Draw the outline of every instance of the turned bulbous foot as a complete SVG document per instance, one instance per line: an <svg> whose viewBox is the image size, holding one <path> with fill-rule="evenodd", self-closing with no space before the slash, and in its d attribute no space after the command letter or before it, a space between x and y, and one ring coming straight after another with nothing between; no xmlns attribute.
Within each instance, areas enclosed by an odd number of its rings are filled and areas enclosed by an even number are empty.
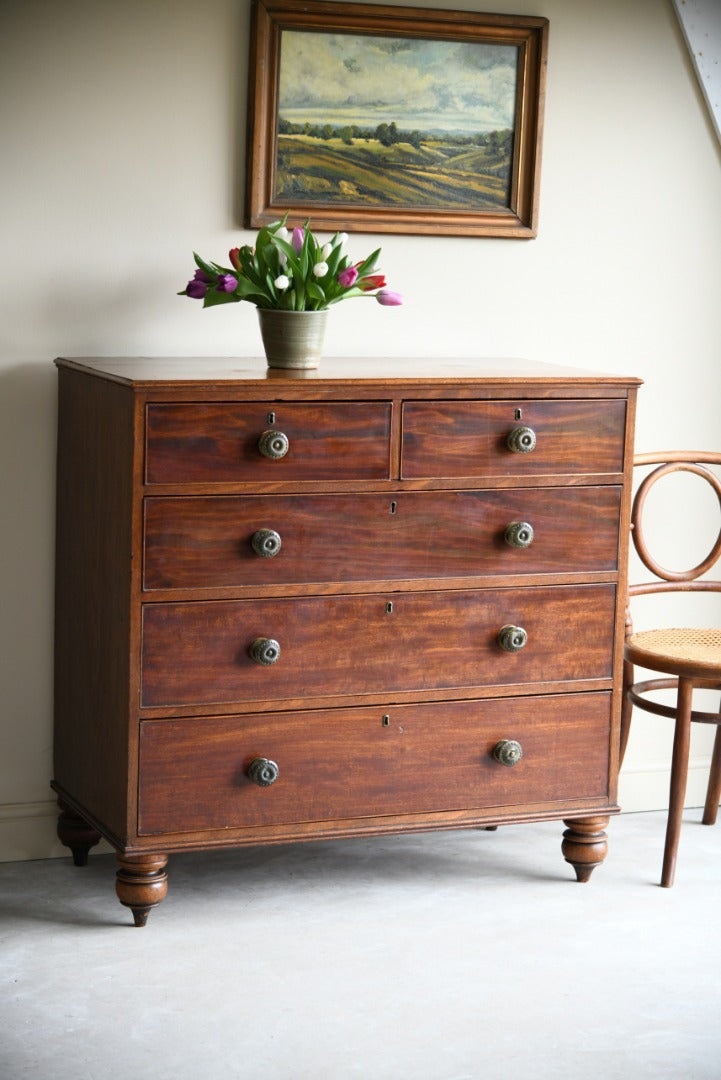
<svg viewBox="0 0 721 1080"><path fill-rule="evenodd" d="M588 881L594 869L604 861L608 850L607 835L604 830L611 818L605 816L563 821L567 828L563 835L562 852L564 857L574 868L578 882L583 883Z"/></svg>
<svg viewBox="0 0 721 1080"><path fill-rule="evenodd" d="M151 909L161 902L167 894L168 881L165 869L168 859L167 855L125 855L117 854L118 868L116 878L116 893L121 903L132 910L135 927L141 927L145 925Z"/></svg>
<svg viewBox="0 0 721 1080"><path fill-rule="evenodd" d="M64 845L70 848L75 866L87 866L89 850L101 840L101 834L91 826L87 822L82 816L63 802L58 800L60 811L57 824L57 833L58 837Z"/></svg>

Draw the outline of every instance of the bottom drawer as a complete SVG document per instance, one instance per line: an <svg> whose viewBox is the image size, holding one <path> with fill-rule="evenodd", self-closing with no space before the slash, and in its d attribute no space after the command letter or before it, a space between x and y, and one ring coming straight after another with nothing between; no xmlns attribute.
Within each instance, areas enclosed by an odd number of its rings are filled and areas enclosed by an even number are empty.
<svg viewBox="0 0 721 1080"><path fill-rule="evenodd" d="M139 827L140 835L275 825L386 815L491 808L583 799L604 799L608 791L610 696L607 692L368 708L142 722L140 730ZM277 779L264 788L248 777L249 766L260 757L278 765ZM520 760L510 768L494 758L494 747L503 740L518 740L524 752Z"/></svg>

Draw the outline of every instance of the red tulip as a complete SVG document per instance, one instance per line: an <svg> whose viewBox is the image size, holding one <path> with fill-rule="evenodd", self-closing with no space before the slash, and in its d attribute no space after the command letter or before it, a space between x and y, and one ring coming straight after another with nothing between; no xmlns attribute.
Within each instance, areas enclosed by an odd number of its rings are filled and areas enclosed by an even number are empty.
<svg viewBox="0 0 721 1080"><path fill-rule="evenodd" d="M358 286L361 290L366 292L376 289L384 288L386 284L386 280L384 274L376 274L365 277L358 282Z"/></svg>

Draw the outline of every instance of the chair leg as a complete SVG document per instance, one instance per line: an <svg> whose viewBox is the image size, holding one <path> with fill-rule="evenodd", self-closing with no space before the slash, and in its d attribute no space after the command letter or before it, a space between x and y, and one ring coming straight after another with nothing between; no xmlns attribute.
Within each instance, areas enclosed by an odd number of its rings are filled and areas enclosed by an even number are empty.
<svg viewBox="0 0 721 1080"><path fill-rule="evenodd" d="M703 818L701 823L712 826L716 822L719 805L721 798L721 724L716 731Z"/></svg>
<svg viewBox="0 0 721 1080"><path fill-rule="evenodd" d="M634 666L627 661L624 661L623 670L623 680L620 727L619 771L623 763L629 736L633 706L626 693L633 683L634 675Z"/></svg>
<svg viewBox="0 0 721 1080"><path fill-rule="evenodd" d="M678 685L678 697L671 772L669 808L661 885L670 888L674 882L676 862L687 782L693 689L693 682L686 678L680 678Z"/></svg>

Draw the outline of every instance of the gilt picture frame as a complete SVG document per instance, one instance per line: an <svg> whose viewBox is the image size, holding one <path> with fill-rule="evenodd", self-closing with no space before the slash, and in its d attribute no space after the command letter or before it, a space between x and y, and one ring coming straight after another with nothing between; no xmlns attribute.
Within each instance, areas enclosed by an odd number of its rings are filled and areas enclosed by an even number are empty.
<svg viewBox="0 0 721 1080"><path fill-rule="evenodd" d="M311 218L314 230L530 238L537 233L548 20L540 17L508 16L324 0L253 0L251 21L245 215L245 227L256 228L289 214L294 221Z"/></svg>

